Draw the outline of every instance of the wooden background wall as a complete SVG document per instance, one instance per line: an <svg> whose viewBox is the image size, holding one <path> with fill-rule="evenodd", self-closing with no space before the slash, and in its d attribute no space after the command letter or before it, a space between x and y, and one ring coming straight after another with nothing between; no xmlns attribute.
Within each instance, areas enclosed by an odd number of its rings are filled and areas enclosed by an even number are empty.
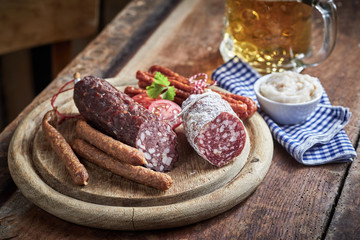
<svg viewBox="0 0 360 240"><path fill-rule="evenodd" d="M117 13L123 9L130 0L66 0L62 1L54 0L26 0L20 1L2 0L0 4L0 28L3 32L0 36L0 132L27 106L38 93L42 91L67 64L115 17Z"/></svg>

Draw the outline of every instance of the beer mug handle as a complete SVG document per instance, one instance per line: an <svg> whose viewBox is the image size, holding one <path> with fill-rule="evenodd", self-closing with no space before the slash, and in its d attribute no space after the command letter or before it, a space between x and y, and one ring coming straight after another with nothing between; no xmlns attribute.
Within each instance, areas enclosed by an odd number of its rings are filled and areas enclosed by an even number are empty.
<svg viewBox="0 0 360 240"><path fill-rule="evenodd" d="M318 52L310 58L306 60L306 58L301 60L303 67L312 67L316 66L323 61L330 55L334 48L336 42L337 32L337 17L336 6L332 0L301 0L305 3L310 4L314 7L321 13L324 23L324 37L322 45Z"/></svg>

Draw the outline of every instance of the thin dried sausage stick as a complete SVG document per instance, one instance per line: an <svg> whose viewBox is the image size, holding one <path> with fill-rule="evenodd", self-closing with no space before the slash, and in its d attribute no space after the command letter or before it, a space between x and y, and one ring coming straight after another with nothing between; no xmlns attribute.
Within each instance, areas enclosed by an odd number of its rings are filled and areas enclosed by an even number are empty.
<svg viewBox="0 0 360 240"><path fill-rule="evenodd" d="M186 92L192 92L194 88L195 87L191 86L189 81L185 82L180 81L176 78L172 77L167 77L169 82L171 83L169 84L175 87L175 88L180 89ZM146 72L141 72L153 81L155 80L155 74L150 73Z"/></svg>
<svg viewBox="0 0 360 240"><path fill-rule="evenodd" d="M139 69L136 73L136 77L137 79L147 83L149 85L151 85L154 80L153 78L145 74L146 73L140 70Z"/></svg>
<svg viewBox="0 0 360 240"><path fill-rule="evenodd" d="M186 83L179 81L176 79L169 77L168 78L169 83L170 81L170 85L174 86L175 88L180 89L186 92L192 92L193 88L194 90L193 86L190 86L190 82ZM144 72L140 70L138 70L136 74L136 78L138 79L149 83L149 86L153 81L154 83L155 78L154 74L146 72Z"/></svg>
<svg viewBox="0 0 360 240"><path fill-rule="evenodd" d="M159 72L168 77L174 78L175 79L179 81L184 83L188 83L189 82L188 78L185 77L177 73L176 73L169 69L165 67L158 65L154 65L149 68L148 72L153 73Z"/></svg>
<svg viewBox="0 0 360 240"><path fill-rule="evenodd" d="M146 89L146 87L151 85L151 83L146 82L139 79L138 84L138 86L142 89Z"/></svg>
<svg viewBox="0 0 360 240"><path fill-rule="evenodd" d="M148 71L150 73L154 73L159 72L166 76L171 77L169 76L174 77L183 77L178 74L174 72L168 68L158 65L154 65L150 67Z"/></svg>
<svg viewBox="0 0 360 240"><path fill-rule="evenodd" d="M82 140L80 139L75 139L71 144L73 148L78 155L91 162L103 168L123 177L136 182L161 190L166 190L170 188L173 182L170 176L164 173L156 172L150 169L139 166L135 166L125 163L116 160L112 157Z"/></svg>
<svg viewBox="0 0 360 240"><path fill-rule="evenodd" d="M143 89L132 87L127 87L124 89L124 93L130 96L131 97L132 97L138 94L142 94L148 92L144 89Z"/></svg>
<svg viewBox="0 0 360 240"><path fill-rule="evenodd" d="M116 159L129 164L134 165L142 165L147 164L144 154L139 150L114 139L113 138L102 133L93 128L83 120L78 120L76 124L76 132L79 137L85 140Z"/></svg>
<svg viewBox="0 0 360 240"><path fill-rule="evenodd" d="M242 114L246 112L247 112L247 105L241 101L238 101L226 95L225 95L218 91L212 89L212 91L217 93L225 100L230 104L233 109L237 114L238 115L239 113Z"/></svg>
<svg viewBox="0 0 360 240"><path fill-rule="evenodd" d="M175 94L174 102L178 104L179 105L181 105L184 100L190 96L190 93L182 91L183 90L175 89ZM138 82L138 86L143 89L145 89L147 86L152 85L145 82L139 80ZM131 93L128 95L131 96ZM127 93L126 91L125 93Z"/></svg>
<svg viewBox="0 0 360 240"><path fill-rule="evenodd" d="M186 100L180 97L175 96L174 98L174 102L178 104L180 107L183 102L184 101Z"/></svg>
<svg viewBox="0 0 360 240"><path fill-rule="evenodd" d="M178 96L180 98L184 99L184 100L188 98L191 94L188 92L184 91L180 89L175 89L176 96Z"/></svg>
<svg viewBox="0 0 360 240"><path fill-rule="evenodd" d="M246 104L248 109L249 113L254 112L257 110L257 106L255 101L252 99L251 98L239 95L230 93L226 93L215 91L216 92L223 96L227 96L227 97L231 98L236 101L240 101Z"/></svg>
<svg viewBox="0 0 360 240"><path fill-rule="evenodd" d="M257 110L257 105L255 101L253 99L243 96L232 94L233 95L232 98L237 100L240 101L241 101L247 105L247 109L245 118L247 118L253 115Z"/></svg>
<svg viewBox="0 0 360 240"><path fill-rule="evenodd" d="M87 185L89 176L87 171L83 164L78 159L68 143L66 141L64 137L57 131L55 127L57 122L57 116L55 110L50 110L52 111L47 112L44 117L42 121L42 126L44 134L46 138L49 142L52 148L64 163L66 168L72 179L77 185Z"/></svg>
<svg viewBox="0 0 360 240"><path fill-rule="evenodd" d="M190 92L187 92L177 88L175 88L175 92L177 97L182 98L185 100L187 98L191 95ZM152 79L151 82L147 79L148 80L141 79L137 79L139 80L138 82L138 86L143 89L144 89L148 86L150 86L153 81Z"/></svg>
<svg viewBox="0 0 360 240"><path fill-rule="evenodd" d="M248 105L243 102L239 100L234 99L233 97L218 91L212 89L212 91L219 93L225 101L229 102L229 103L237 115L242 119L248 118L250 116L255 112L257 108L255 103L255 107L256 108L252 107L252 111L248 111ZM175 90L176 95L175 96L174 102L175 102L180 105L191 95L190 92L185 91L176 87ZM144 78L138 78L138 83L139 87L144 89L148 86L151 85L150 77L148 76L144 76Z"/></svg>
<svg viewBox="0 0 360 240"><path fill-rule="evenodd" d="M175 87L176 96L181 98L174 101L180 105L181 105L183 101L189 97L193 89L193 87L188 79L178 74L173 72L167 68L155 65L149 68L149 72L144 72L139 70L136 75L138 82L139 87L144 89L151 84L154 80L154 72L158 71L167 76L169 81L171 85ZM225 93L211 89L216 93L220 94L223 99L230 103L231 106L237 115L242 119L248 118L254 114L257 110L257 106L255 102L251 99L246 97L233 94L229 93Z"/></svg>
<svg viewBox="0 0 360 240"><path fill-rule="evenodd" d="M127 87L124 89L124 93L131 97L133 97L138 94L142 94L148 92L144 89L143 89L132 87ZM187 98L183 98L176 96L175 96L173 101L179 105L181 106L182 102Z"/></svg>

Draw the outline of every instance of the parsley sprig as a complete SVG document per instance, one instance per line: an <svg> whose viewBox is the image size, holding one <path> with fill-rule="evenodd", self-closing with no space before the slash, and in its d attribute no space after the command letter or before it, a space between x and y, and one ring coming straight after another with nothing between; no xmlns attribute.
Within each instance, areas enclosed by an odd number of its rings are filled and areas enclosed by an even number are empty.
<svg viewBox="0 0 360 240"><path fill-rule="evenodd" d="M175 88L174 86L170 86L170 82L169 82L167 77L163 75L159 72L156 72L154 81L151 85L146 87L147 91L147 95L151 98L157 99L160 94L163 100L164 99L165 99L173 101L174 100L175 92Z"/></svg>

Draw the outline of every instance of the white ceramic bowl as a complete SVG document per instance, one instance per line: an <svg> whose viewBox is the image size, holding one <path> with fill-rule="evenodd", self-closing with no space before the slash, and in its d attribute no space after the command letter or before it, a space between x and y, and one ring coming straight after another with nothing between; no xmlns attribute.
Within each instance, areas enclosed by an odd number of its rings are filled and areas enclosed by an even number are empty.
<svg viewBox="0 0 360 240"><path fill-rule="evenodd" d="M308 102L304 103L282 103L276 102L265 97L260 93L260 85L264 82L269 78L270 74L268 74L258 79L254 85L254 90L258 101L262 110L270 116L273 120L279 124L284 125L288 125L297 124L305 122L308 117L313 113L321 99L323 93L323 89L321 89L321 93L314 99Z"/></svg>

